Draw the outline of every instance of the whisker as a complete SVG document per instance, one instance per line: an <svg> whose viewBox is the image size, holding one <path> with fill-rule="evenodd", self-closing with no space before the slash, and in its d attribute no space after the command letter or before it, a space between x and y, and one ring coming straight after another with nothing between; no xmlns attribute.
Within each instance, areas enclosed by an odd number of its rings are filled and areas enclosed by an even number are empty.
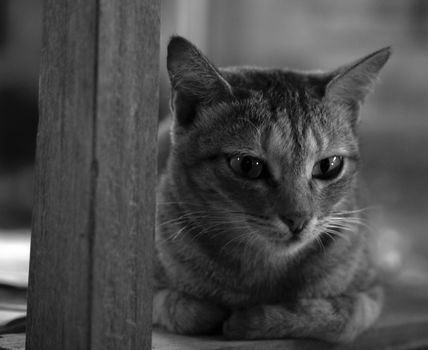
<svg viewBox="0 0 428 350"><path fill-rule="evenodd" d="M324 254L325 252L325 247L318 233L319 232L317 232L315 237L318 244L323 252Z"/></svg>
<svg viewBox="0 0 428 350"><path fill-rule="evenodd" d="M379 206L370 206L366 207L352 210L340 211L335 212L332 214L337 215L343 215L354 214L364 212L371 210L379 209Z"/></svg>
<svg viewBox="0 0 428 350"><path fill-rule="evenodd" d="M225 250L227 246L228 246L233 242L240 239L241 238L248 235L248 234L246 231L245 233L239 234L239 235L234 237L228 241L228 242L224 244L222 248L220 249L220 253L224 250Z"/></svg>
<svg viewBox="0 0 428 350"><path fill-rule="evenodd" d="M348 241L348 242L350 241L350 237L348 236L333 230L330 230L326 229L328 230L323 230L323 233L327 234L328 236L334 240L335 240L336 237L339 237L344 239Z"/></svg>

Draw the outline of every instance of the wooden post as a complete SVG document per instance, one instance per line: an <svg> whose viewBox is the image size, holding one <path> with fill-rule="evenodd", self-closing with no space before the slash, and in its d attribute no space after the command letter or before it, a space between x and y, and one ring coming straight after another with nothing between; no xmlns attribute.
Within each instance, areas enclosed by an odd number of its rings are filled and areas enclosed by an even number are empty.
<svg viewBox="0 0 428 350"><path fill-rule="evenodd" d="M158 103L159 39L159 0L45 0L44 15L44 32L40 86L40 121L39 125L29 289L27 350L130 349L149 349L151 345L151 283L153 240L155 216L156 146Z"/></svg>

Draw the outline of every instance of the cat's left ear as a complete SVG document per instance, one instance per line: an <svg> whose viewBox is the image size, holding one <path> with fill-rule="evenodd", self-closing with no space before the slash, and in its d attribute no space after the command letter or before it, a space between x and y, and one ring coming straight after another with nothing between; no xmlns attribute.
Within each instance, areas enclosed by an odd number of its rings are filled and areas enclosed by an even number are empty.
<svg viewBox="0 0 428 350"><path fill-rule="evenodd" d="M168 47L167 66L172 89L171 98L171 107L175 117L179 124L185 126L190 124L194 121L199 107L213 103L226 100L232 96L232 88L219 71L197 48L187 40L178 36L171 37Z"/></svg>
<svg viewBox="0 0 428 350"><path fill-rule="evenodd" d="M330 100L341 104L353 109L358 108L361 103L363 103L366 96L371 90L378 77L380 71L390 57L391 51L391 47L386 47L357 60L334 71L330 75L331 79L326 86L326 92L325 96Z"/></svg>

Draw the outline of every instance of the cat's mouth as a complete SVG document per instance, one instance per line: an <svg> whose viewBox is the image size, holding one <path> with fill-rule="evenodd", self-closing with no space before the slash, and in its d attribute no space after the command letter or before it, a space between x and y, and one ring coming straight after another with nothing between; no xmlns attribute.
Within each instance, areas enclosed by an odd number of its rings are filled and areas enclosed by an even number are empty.
<svg viewBox="0 0 428 350"><path fill-rule="evenodd" d="M263 230L261 230L261 234L269 243L279 245L290 245L294 243L298 242L302 239L299 236L293 235L287 227L283 227L277 228L279 227L272 226L267 229Z"/></svg>
<svg viewBox="0 0 428 350"><path fill-rule="evenodd" d="M252 214L247 216L247 223L256 228L256 232L272 245L281 246L290 246L301 245L314 239L316 235L315 229L316 222L316 218L312 218L306 225L305 228L298 233L293 233L288 226L282 220L277 217L250 213Z"/></svg>

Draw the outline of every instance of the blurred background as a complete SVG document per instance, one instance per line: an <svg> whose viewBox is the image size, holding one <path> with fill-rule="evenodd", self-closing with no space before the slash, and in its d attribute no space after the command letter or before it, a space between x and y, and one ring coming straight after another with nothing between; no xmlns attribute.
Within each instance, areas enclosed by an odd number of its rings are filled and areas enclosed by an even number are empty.
<svg viewBox="0 0 428 350"><path fill-rule="evenodd" d="M428 1L422 0L262 0L161 0L161 77L160 120L168 116L169 89L165 67L166 45L171 34L180 34L192 41L218 66L250 65L329 70L383 47L393 45L394 54L381 74L381 80L362 111L361 139L364 164L363 172L375 218L371 226L380 233L380 245L385 253L381 256L386 265L398 267L405 272L401 275L411 280L427 280L428 238ZM27 276L31 216L32 176L38 115L37 109L39 55L41 39L42 0L0 0L0 285L25 289Z"/></svg>

